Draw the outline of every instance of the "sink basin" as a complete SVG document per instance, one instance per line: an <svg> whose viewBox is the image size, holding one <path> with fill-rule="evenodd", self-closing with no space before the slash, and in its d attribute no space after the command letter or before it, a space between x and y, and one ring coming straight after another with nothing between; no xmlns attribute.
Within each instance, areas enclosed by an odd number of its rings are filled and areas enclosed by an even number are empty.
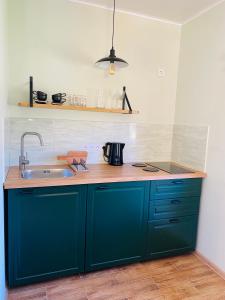
<svg viewBox="0 0 225 300"><path fill-rule="evenodd" d="M34 169L33 170L29 169L22 171L22 178L26 179L30 179L47 178L59 178L70 177L74 176L74 172L72 170L64 168L60 169Z"/></svg>

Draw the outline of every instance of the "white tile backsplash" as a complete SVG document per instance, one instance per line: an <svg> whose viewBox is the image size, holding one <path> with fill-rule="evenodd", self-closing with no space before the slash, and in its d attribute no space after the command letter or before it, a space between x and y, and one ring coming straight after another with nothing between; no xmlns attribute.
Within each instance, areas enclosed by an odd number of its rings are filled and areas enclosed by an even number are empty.
<svg viewBox="0 0 225 300"><path fill-rule="evenodd" d="M26 131L35 131L39 133L43 136L44 143L44 147L40 147L38 139L34 136L30 136L25 137L25 149L28 153L28 156L31 164L52 164L59 163L56 158L57 155L64 154L70 150L87 150L89 154L88 157L88 163L93 163L104 162L102 154L102 146L107 142L122 142L126 144L124 151L124 161L127 162L131 161L170 160L171 154L173 129L172 125L158 125L131 123L119 123L92 121L53 120L40 119L10 118L7 120L9 135L7 148L9 153L9 165L18 165L18 160L20 148L20 139L22 134Z"/></svg>
<svg viewBox="0 0 225 300"><path fill-rule="evenodd" d="M205 166L207 147L209 128L208 126L198 126L178 125L174 125L173 133L172 152L172 160L191 167L195 169L205 171Z"/></svg>
<svg viewBox="0 0 225 300"><path fill-rule="evenodd" d="M6 121L7 140L6 138L7 165L18 165L18 160L20 148L20 139L22 134L26 131L36 131L42 135L44 142L44 147L39 146L39 140L34 136L29 136L25 137L25 149L28 153L28 157L31 164L35 165L40 164L53 164L62 162L57 161L57 155L66 153L70 150L88 150L88 163L103 163L102 146L107 142L125 142L124 157L124 162L141 161L167 161L171 160L179 162L197 169L204 170L207 143L208 127L203 127L180 125L168 125L141 123L118 123L95 121L81 121L34 118L36 119L14 118L9 118Z"/></svg>

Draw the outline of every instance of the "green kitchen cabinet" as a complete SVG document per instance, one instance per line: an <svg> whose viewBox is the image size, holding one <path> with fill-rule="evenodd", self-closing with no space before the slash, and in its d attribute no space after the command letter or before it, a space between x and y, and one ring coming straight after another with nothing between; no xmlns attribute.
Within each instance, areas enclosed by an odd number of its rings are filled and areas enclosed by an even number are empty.
<svg viewBox="0 0 225 300"><path fill-rule="evenodd" d="M126 183L96 184L88 186L87 213L86 244L86 271L91 271L128 263L140 261L144 257L145 241L147 230L147 219L148 211L147 207L149 198L149 182L128 182Z"/></svg>
<svg viewBox="0 0 225 300"><path fill-rule="evenodd" d="M172 255L179 254L192 251L195 249L197 228L197 216L188 216L184 217L179 217L167 219L158 220L154 221L150 221L148 225L148 251L147 256L152 259Z"/></svg>
<svg viewBox="0 0 225 300"><path fill-rule="evenodd" d="M84 271L85 233L86 201L86 186L63 186L61 187L33 188L9 190L7 197L6 213L7 217L7 262L8 283L10 287L41 281L46 279L59 277L78 273Z"/></svg>
<svg viewBox="0 0 225 300"><path fill-rule="evenodd" d="M121 265L136 262L185 253L195 250L202 179L180 179L178 180L167 180L124 182L52 187L12 189L5 192L6 267L9 288L22 285L74 274L102 269Z"/></svg>
<svg viewBox="0 0 225 300"><path fill-rule="evenodd" d="M193 178L191 179L180 179L160 180L152 181L151 188L151 200L164 198L165 196L169 198L176 198L181 197L179 198L192 197L198 197L201 193L202 178Z"/></svg>
<svg viewBox="0 0 225 300"><path fill-rule="evenodd" d="M198 221L199 208L201 191L202 179L181 179L177 180L161 180L153 181L151 184L148 221L148 233L146 239L147 243L146 254L146 259L151 259L174 255L192 251L195 250Z"/></svg>
<svg viewBox="0 0 225 300"><path fill-rule="evenodd" d="M154 201L149 201L149 219L152 220L158 220L162 219L192 215L198 214L199 211L200 197L196 197L176 198L172 198L164 197L164 198L153 200Z"/></svg>

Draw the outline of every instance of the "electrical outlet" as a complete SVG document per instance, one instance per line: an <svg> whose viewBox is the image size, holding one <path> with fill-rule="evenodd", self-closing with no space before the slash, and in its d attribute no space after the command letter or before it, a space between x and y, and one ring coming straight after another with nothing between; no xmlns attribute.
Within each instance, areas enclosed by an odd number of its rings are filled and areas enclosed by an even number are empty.
<svg viewBox="0 0 225 300"><path fill-rule="evenodd" d="M91 143L84 146L84 148L85 150L90 151L97 151L101 150L102 146L99 144Z"/></svg>
<svg viewBox="0 0 225 300"><path fill-rule="evenodd" d="M165 69L161 68L159 68L158 71L158 76L161 77L165 77L166 75Z"/></svg>

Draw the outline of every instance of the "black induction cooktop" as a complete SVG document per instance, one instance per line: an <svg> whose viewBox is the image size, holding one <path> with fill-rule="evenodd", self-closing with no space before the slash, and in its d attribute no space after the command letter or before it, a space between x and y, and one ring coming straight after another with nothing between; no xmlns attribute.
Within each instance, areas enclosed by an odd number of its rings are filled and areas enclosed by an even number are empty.
<svg viewBox="0 0 225 300"><path fill-rule="evenodd" d="M146 163L146 164L159 169L171 174L180 174L191 173L195 173L195 172L187 168L182 167L174 163L170 162L148 162L150 163Z"/></svg>

